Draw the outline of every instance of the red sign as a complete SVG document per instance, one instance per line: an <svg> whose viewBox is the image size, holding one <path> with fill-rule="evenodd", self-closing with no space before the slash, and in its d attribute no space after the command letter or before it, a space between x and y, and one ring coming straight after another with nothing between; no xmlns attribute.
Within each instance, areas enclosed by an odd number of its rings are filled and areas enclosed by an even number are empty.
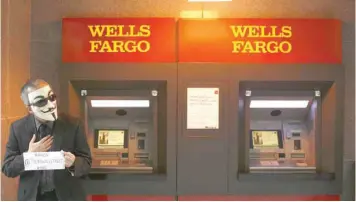
<svg viewBox="0 0 356 202"><path fill-rule="evenodd" d="M231 63L315 63L342 63L341 28L341 24L338 20L322 19L226 19L204 20L183 19L179 21L179 38L178 43L179 55L178 62L208 62Z"/></svg>
<svg viewBox="0 0 356 202"><path fill-rule="evenodd" d="M62 22L62 58L63 62L149 62L176 62L176 23L174 18L130 18L116 19L104 18L98 19L94 18L65 18Z"/></svg>

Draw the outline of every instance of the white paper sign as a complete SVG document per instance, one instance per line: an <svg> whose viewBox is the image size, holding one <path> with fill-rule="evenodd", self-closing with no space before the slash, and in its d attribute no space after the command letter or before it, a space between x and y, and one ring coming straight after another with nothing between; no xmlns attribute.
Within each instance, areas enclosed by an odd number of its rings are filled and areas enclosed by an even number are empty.
<svg viewBox="0 0 356 202"><path fill-rule="evenodd" d="M35 170L58 170L65 169L65 161L63 152L59 151L60 152L29 152L23 153L24 162L24 166L26 171Z"/></svg>
<svg viewBox="0 0 356 202"><path fill-rule="evenodd" d="M219 129L219 88L188 88L187 91L187 129Z"/></svg>

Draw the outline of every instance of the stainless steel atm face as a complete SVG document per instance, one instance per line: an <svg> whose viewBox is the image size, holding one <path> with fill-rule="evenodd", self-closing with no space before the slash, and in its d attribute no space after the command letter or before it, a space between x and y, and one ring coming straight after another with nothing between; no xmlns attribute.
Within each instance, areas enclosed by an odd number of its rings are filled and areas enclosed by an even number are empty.
<svg viewBox="0 0 356 202"><path fill-rule="evenodd" d="M88 140L92 150L93 160L92 172L97 173L120 172L149 173L153 173L157 166L157 100L155 95L147 92L142 93L138 92L137 97L133 91L129 96L125 95L105 96L85 96L85 106L86 129Z"/></svg>
<svg viewBox="0 0 356 202"><path fill-rule="evenodd" d="M249 154L249 168L250 172L280 171L287 172L316 172L316 158L315 145L318 110L318 96L315 96L315 91L303 92L284 92L268 91L258 92L248 92L247 100L249 119L249 141L250 145Z"/></svg>

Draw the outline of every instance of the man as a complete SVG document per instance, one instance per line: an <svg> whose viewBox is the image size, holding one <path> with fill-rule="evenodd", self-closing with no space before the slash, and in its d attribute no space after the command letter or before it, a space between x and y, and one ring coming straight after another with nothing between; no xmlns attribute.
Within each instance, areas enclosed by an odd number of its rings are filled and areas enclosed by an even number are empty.
<svg viewBox="0 0 356 202"><path fill-rule="evenodd" d="M56 97L48 83L42 80L28 81L21 89L21 98L29 111L29 115L16 121L11 124L9 138L6 147L6 151L2 168L2 172L8 177L15 177L20 176L18 192L18 200L43 201L72 200L85 200L86 196L83 189L80 184L80 178L87 174L90 170L92 161L91 154L82 126L78 120L64 115L57 116L57 108ZM28 152L46 152L48 151L63 151L65 162L65 170L24 171L24 164L23 153Z"/></svg>

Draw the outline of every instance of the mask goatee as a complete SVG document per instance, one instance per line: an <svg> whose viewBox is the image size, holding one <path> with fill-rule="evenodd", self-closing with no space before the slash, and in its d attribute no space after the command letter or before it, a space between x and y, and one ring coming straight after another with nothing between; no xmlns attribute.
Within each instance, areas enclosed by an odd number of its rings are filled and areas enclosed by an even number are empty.
<svg viewBox="0 0 356 202"><path fill-rule="evenodd" d="M54 120L57 120L56 114L54 112L51 114Z"/></svg>

